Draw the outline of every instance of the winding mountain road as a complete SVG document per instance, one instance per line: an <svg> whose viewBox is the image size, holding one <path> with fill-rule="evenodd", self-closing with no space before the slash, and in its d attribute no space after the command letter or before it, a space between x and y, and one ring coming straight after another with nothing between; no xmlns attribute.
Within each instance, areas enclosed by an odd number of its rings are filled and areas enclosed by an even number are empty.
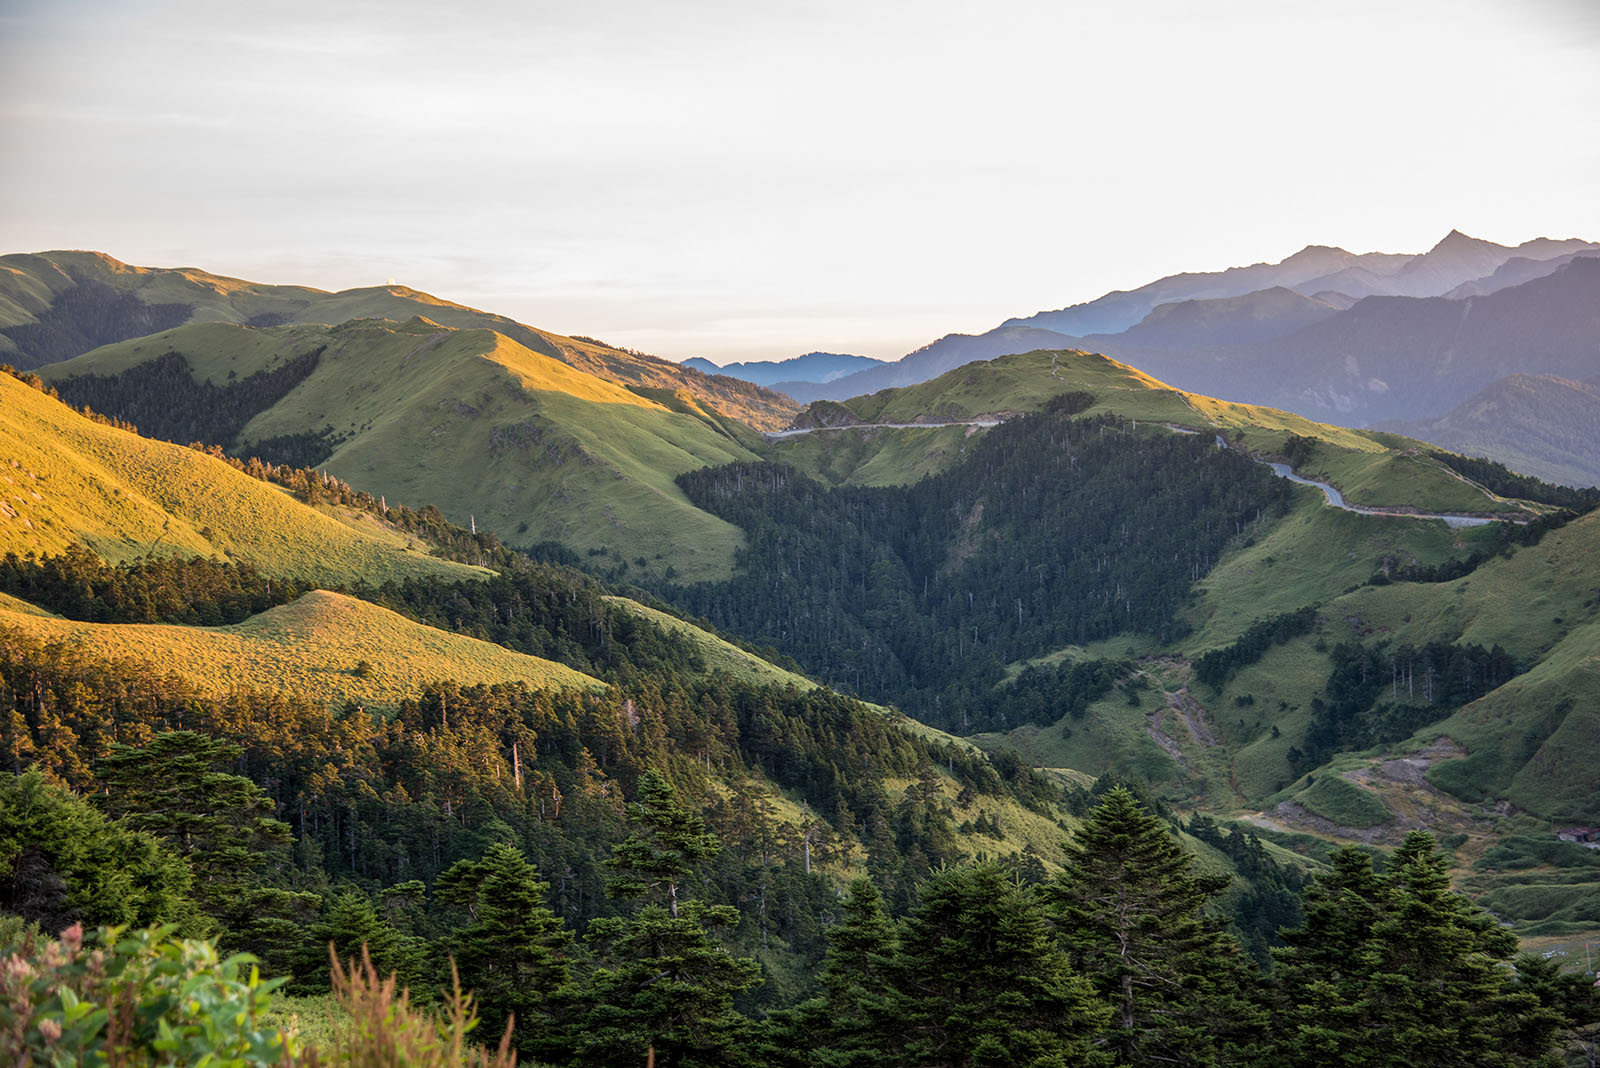
<svg viewBox="0 0 1600 1068"><path fill-rule="evenodd" d="M1485 525L1496 520L1486 517L1455 514L1421 513L1360 506L1348 503L1337 488L1326 482L1310 479L1297 475L1289 464L1256 459L1271 468L1276 475L1298 484L1313 486L1322 490L1328 505L1358 514L1421 519L1439 519L1451 527L1469 527ZM1219 448L1232 448L1219 434L1216 439Z"/></svg>
<svg viewBox="0 0 1600 1068"><path fill-rule="evenodd" d="M953 426L973 426L991 428L998 425L1003 420L997 419L984 420L980 419L930 423L856 423L833 426L811 427L763 433L768 440L780 440L820 431L836 430L901 429L934 428Z"/></svg>
<svg viewBox="0 0 1600 1068"><path fill-rule="evenodd" d="M1499 518L1457 514L1425 513L1354 505L1345 500L1340 490L1328 483L1296 475L1289 464L1264 460L1251 456L1253 460L1271 468L1275 474L1292 482L1315 487L1322 491L1329 506L1359 514L1400 518L1441 520L1451 527L1475 527L1498 521L1516 521L1509 517ZM997 418L920 423L859 423L828 427L811 427L764 433L766 439L776 441L825 430L905 429L965 426L989 428L999 425L1002 420ZM1195 434L1199 431L1169 423L1163 425L1174 432ZM1222 435L1218 434L1215 441L1219 448L1233 448Z"/></svg>

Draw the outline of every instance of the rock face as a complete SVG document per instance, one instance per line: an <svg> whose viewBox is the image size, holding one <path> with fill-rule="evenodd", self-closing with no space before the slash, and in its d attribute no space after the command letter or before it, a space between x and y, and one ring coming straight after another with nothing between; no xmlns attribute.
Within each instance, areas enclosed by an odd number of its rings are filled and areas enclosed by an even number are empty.
<svg viewBox="0 0 1600 1068"><path fill-rule="evenodd" d="M849 426L859 423L860 419L848 408L837 402L824 400L813 402L797 415L791 425L791 429L814 429Z"/></svg>

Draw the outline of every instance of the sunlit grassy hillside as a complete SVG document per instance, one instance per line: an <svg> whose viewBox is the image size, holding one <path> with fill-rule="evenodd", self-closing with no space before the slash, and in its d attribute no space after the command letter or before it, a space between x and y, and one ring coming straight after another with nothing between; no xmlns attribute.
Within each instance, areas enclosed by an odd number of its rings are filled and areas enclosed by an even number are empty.
<svg viewBox="0 0 1600 1068"><path fill-rule="evenodd" d="M819 684L804 676L779 667L713 634L685 621L627 598L611 597L611 601L671 631L688 638L697 646L705 662L707 673L723 672L734 678L759 685L766 684L795 687L802 690L816 689Z"/></svg>
<svg viewBox="0 0 1600 1068"><path fill-rule="evenodd" d="M762 429L778 429L798 410L790 399L738 380L704 374L668 361L586 339L562 336L393 283L331 293L303 286L267 285L218 275L194 268L152 268L132 266L97 252L52 252L0 256L0 328L35 325L62 316L57 304L81 302L74 315L87 318L92 328L107 328L106 318L132 317L114 337L133 337L159 327L139 327L138 306L160 307L179 317L161 325L210 322L248 325L335 324L360 318L404 320L420 315L452 328L494 330L535 351L569 364L584 372L630 385L686 392L719 412ZM29 361L13 339L0 332L0 358L28 368L65 356ZM124 296L136 303L110 314L98 303ZM80 333L84 324L68 314L63 325L67 334ZM86 287L105 287L105 293L85 297Z"/></svg>
<svg viewBox="0 0 1600 1068"><path fill-rule="evenodd" d="M1088 392L1094 400L1084 415L1111 413L1151 424L1164 424L1220 434L1232 445L1263 457L1279 457L1292 434L1317 440L1300 473L1338 486L1351 503L1373 507L1471 513L1521 512L1520 505L1499 499L1464 481L1428 455L1422 444L1401 437L1322 424L1276 409L1222 401L1177 390L1135 368L1104 356L1079 352L1042 350L972 363L923 383L846 400L842 406L863 423L949 422L1037 410L1052 397L1069 392ZM954 430L831 429L780 441L773 447L776 456L831 482L878 485L910 482L959 459L963 440ZM918 437L921 447L910 447L910 437Z"/></svg>
<svg viewBox="0 0 1600 1068"><path fill-rule="evenodd" d="M131 560L154 552L217 556L253 562L267 573L329 583L373 582L416 576L468 577L482 570L433 558L403 535L370 522L347 521L302 504L283 491L241 473L222 461L185 447L154 441L92 421L8 375L0 375L0 552L55 554L81 541L112 562Z"/></svg>
<svg viewBox="0 0 1600 1068"><path fill-rule="evenodd" d="M672 479L682 471L756 457L747 447L753 433L669 392L656 397L595 377L490 330L453 330L419 317L406 322L359 320L332 327L293 326L254 328L225 324L193 325L104 348L47 369L53 380L86 373L115 374L175 350L185 356L195 376L220 387L322 347L317 368L282 400L250 421L233 447L248 454L250 442L330 427L339 444L321 466L363 490L413 504L434 503L457 524L478 523L518 546L554 539L581 552L612 553L612 564L627 560L634 574L664 574L668 566L689 579L728 573L743 537L735 527L693 507Z"/></svg>
<svg viewBox="0 0 1600 1068"><path fill-rule="evenodd" d="M41 641L67 641L95 658L139 661L161 674L176 673L210 696L223 695L238 687L282 691L335 704L350 700L371 705L389 704L417 692L426 683L447 679L469 684L519 681L545 688L599 688L600 682L559 664L416 623L386 609L340 594L315 590L294 601L230 626L207 628L151 624L97 624L65 620L38 613L9 597L0 602L0 626L13 627Z"/></svg>

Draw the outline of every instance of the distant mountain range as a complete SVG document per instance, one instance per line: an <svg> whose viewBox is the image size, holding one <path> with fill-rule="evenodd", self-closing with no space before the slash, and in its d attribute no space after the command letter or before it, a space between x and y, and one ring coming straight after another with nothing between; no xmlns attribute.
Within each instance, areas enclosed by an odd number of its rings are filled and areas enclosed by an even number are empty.
<svg viewBox="0 0 1600 1068"><path fill-rule="evenodd" d="M1583 383L1551 375L1514 374L1496 381L1444 415L1424 420L1379 422L1374 428L1423 439L1468 456L1495 456L1515 470L1552 482L1573 485L1600 485L1600 377Z"/></svg>
<svg viewBox="0 0 1600 1068"><path fill-rule="evenodd" d="M891 363L785 391L799 401L838 400L923 382L969 362L1038 349L1079 349L1114 356L1182 388L1239 401L1274 405L1315 419L1359 426L1398 420L1423 437L1422 427L1511 375L1543 375L1583 382L1600 375L1600 242L1540 238L1508 247L1453 231L1422 255L1358 253L1311 245L1280 262L1173 276L1074 306L1012 319L985 334L949 334ZM1472 433L1491 457L1545 476L1591 479L1557 441L1598 443L1585 435L1581 400L1549 406L1502 405L1499 433Z"/></svg>
<svg viewBox="0 0 1600 1068"><path fill-rule="evenodd" d="M683 366L694 368L708 375L727 375L780 391L786 386L830 382L847 375L881 365L886 361L857 355L814 352L781 361L755 361L735 363L721 367L701 357L693 357L681 362Z"/></svg>

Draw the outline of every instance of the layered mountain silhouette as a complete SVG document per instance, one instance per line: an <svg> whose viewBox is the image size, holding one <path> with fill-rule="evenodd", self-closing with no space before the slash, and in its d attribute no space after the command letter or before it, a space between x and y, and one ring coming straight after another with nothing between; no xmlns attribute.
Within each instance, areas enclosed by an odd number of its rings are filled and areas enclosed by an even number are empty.
<svg viewBox="0 0 1600 1068"><path fill-rule="evenodd" d="M1038 349L1079 349L1111 355L1183 388L1242 402L1269 404L1313 418L1359 426L1397 419L1414 428L1445 414L1509 375L1546 375L1582 382L1600 374L1600 242L1540 238L1509 247L1452 231L1423 254L1355 253L1327 246L1309 246L1284 260L1215 272L1179 274L1073 306L1010 320L985 334L949 334L896 361L825 382L785 387L797 401L837 400L923 382L969 362ZM1545 432L1540 423L1576 410L1563 403L1544 415L1529 405L1501 409L1508 422L1498 435L1478 435L1491 457L1546 473L1580 477L1567 451L1550 449L1549 439L1576 439L1583 422Z"/></svg>
<svg viewBox="0 0 1600 1068"><path fill-rule="evenodd" d="M696 369L707 375L727 375L780 391L790 384L826 383L856 372L882 365L885 361L857 355L819 352L775 362L763 361L742 362L719 366L701 357L694 357L683 361L681 365Z"/></svg>
<svg viewBox="0 0 1600 1068"><path fill-rule="evenodd" d="M1494 456L1514 469L1553 483L1600 486L1600 378L1579 382L1553 375L1515 374L1496 381L1444 415L1432 419L1380 422L1374 428L1416 437L1470 456Z"/></svg>

